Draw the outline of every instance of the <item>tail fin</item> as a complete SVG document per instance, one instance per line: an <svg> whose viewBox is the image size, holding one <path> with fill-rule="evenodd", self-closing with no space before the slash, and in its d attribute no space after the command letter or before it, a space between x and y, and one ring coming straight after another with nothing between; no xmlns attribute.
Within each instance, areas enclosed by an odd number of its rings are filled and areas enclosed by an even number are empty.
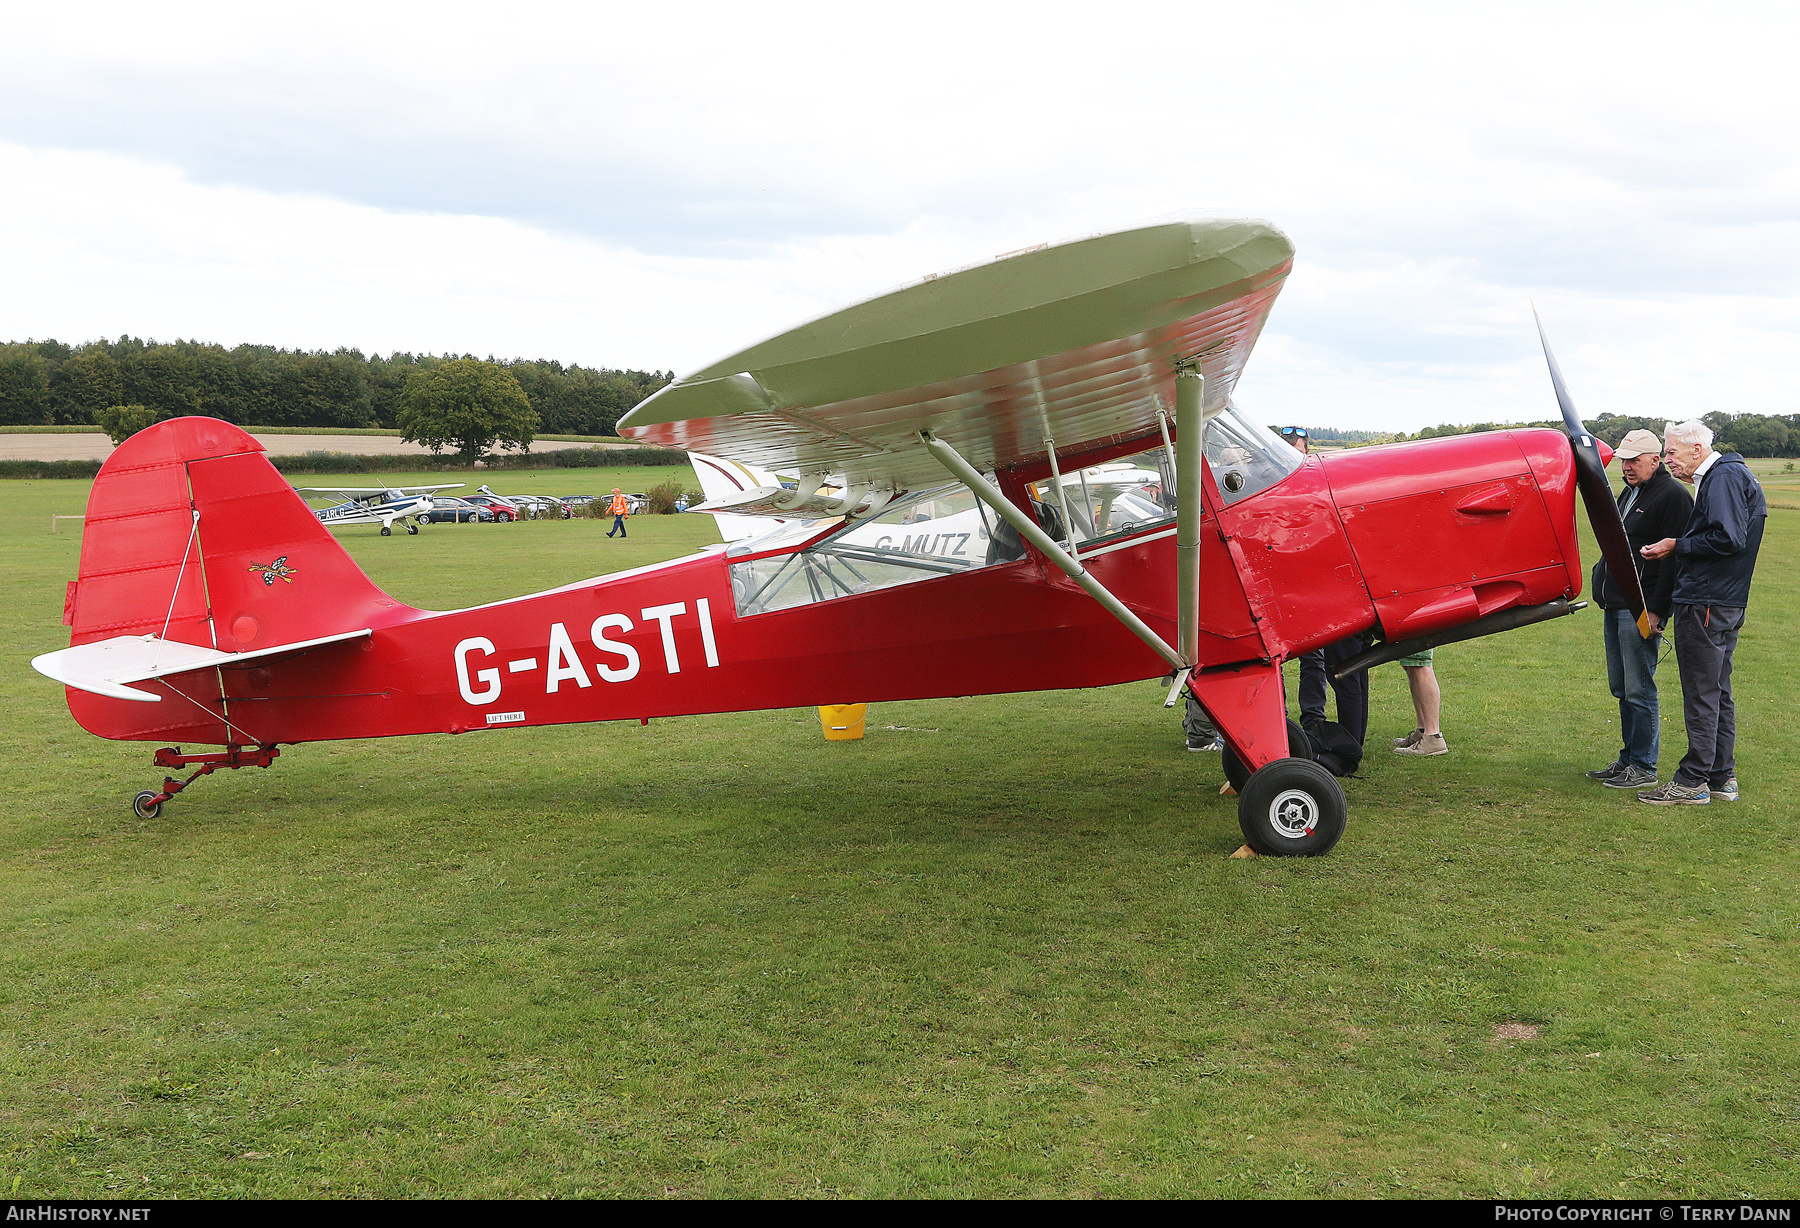
<svg viewBox="0 0 1800 1228"><path fill-rule="evenodd" d="M707 502L729 499L734 496L761 487L778 486L779 478L772 472L741 463L694 452L688 455ZM766 531L771 527L767 517L738 516L727 513L713 513L723 539L730 543Z"/></svg>
<svg viewBox="0 0 1800 1228"><path fill-rule="evenodd" d="M144 635L233 653L326 637L387 622L408 611L371 583L263 454L262 445L236 426L214 419L190 416L155 424L122 443L103 465L89 496L78 580L70 584L64 607L73 646L119 636ZM219 742L242 740L228 732L215 671L185 675L178 690L157 682L144 686L176 701L141 705L71 689L70 710L84 727L101 736Z"/></svg>

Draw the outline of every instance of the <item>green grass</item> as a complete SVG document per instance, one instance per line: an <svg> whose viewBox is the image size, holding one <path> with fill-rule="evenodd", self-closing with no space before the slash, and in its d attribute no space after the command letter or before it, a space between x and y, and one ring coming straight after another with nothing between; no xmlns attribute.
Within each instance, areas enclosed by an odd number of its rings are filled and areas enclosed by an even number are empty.
<svg viewBox="0 0 1800 1228"><path fill-rule="evenodd" d="M400 438L404 432L397 429L371 428L295 427L247 425L241 429L257 434L358 436ZM0 427L1 434L105 433L102 427L95 425L11 425ZM629 442L614 436L561 435L536 435L536 441L619 444Z"/></svg>
<svg viewBox="0 0 1800 1228"><path fill-rule="evenodd" d="M1792 849L1799 746L1792 717L1800 514L1774 512L1738 662L1743 802L1667 812L1582 780L1618 748L1594 612L1439 652L1451 756L1411 763L1374 746L1412 723L1397 668L1375 672L1372 748L1342 845L1323 860L1227 860L1240 835L1213 756L1187 754L1156 686L875 705L863 743L824 743L811 710L294 747L272 768L207 777L150 823L129 816L128 795L157 780L145 745L104 743L81 732L26 658L66 643L58 618L80 535L47 533L49 513L81 510L86 482L15 481L0 487L0 553L7 579L0 735L14 790L1 844L0 1187L28 1198L111 1196L1790 1196L1800 1141L1800 962ZM443 609L685 552L713 538L705 517L642 517L622 544L598 521L436 527L412 538L345 529L340 540L397 597ZM1665 768L1682 752L1673 661L1665 663ZM587 469L560 475L599 494L628 474ZM1506 1022L1538 1025L1535 1040L1493 1042Z"/></svg>

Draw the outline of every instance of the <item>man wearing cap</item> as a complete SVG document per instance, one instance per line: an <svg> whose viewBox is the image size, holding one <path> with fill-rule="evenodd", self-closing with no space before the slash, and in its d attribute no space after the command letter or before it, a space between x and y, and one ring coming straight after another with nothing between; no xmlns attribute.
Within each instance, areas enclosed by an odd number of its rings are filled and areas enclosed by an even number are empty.
<svg viewBox="0 0 1800 1228"><path fill-rule="evenodd" d="M1331 675L1355 656L1370 647L1371 637L1366 633L1360 633L1300 656L1298 695L1302 727L1311 733L1326 717L1327 688L1335 695L1338 723L1360 746L1366 740L1369 702L1369 683L1367 671L1360 671L1342 680ZM1279 436L1304 455L1310 455L1309 431L1304 427L1284 426L1279 429Z"/></svg>
<svg viewBox="0 0 1800 1228"><path fill-rule="evenodd" d="M629 503L619 488L615 488L606 511L614 517L614 525L607 535L610 538L616 535L623 538L628 536L625 527L625 518L629 512Z"/></svg>
<svg viewBox="0 0 1800 1228"><path fill-rule="evenodd" d="M1659 704L1655 676L1662 639L1660 631L1670 616L1676 569L1673 560L1645 560L1639 564L1639 578L1649 623L1657 633L1646 639L1640 634L1635 619L1603 558L1593 568L1590 589L1601 610L1609 689L1619 703L1622 747L1613 765L1586 774L1609 787L1642 789L1656 786L1659 751ZM1684 487L1660 463L1661 446L1653 433L1639 428L1628 433L1615 451L1626 485L1618 496L1618 505L1632 552L1682 532L1694 502Z"/></svg>
<svg viewBox="0 0 1800 1228"><path fill-rule="evenodd" d="M1733 657L1745 611L1768 510L1763 490L1739 453L1712 451L1712 430L1696 419L1666 427L1664 457L1669 473L1695 486L1693 507L1683 529L1639 549L1643 559L1665 562L1676 570L1670 619L1681 680L1688 749L1672 779L1659 789L1639 791L1637 800L1656 805L1698 805L1739 799L1735 757L1735 709L1732 688Z"/></svg>

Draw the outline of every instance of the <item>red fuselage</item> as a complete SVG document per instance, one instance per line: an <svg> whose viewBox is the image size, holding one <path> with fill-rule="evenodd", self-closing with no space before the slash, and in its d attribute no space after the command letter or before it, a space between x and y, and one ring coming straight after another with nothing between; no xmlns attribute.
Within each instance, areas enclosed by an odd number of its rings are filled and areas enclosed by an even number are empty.
<svg viewBox="0 0 1800 1228"><path fill-rule="evenodd" d="M81 567L68 607L75 643L168 629L166 638L245 651L369 626L373 636L268 661L136 684L163 702L137 704L70 689L70 709L88 731L111 738L219 743L282 743L1104 685L1167 674L1163 661L1035 552L1013 562L748 617L737 616L725 549L468 610L434 613L402 606L371 585L263 457L213 426L226 444L201 457L177 439L156 453L123 445L95 485ZM1452 626L1509 606L1539 604L1581 589L1573 519L1574 482L1567 439L1553 431L1505 431L1317 456L1269 489L1225 507L1208 474L1201 568L1200 665L1282 660L1377 625L1392 640ZM1082 555L1089 571L1167 640L1175 640L1174 527L1164 523ZM204 584L174 568L198 511ZM1021 498L1018 474L1002 476L1010 496Z"/></svg>

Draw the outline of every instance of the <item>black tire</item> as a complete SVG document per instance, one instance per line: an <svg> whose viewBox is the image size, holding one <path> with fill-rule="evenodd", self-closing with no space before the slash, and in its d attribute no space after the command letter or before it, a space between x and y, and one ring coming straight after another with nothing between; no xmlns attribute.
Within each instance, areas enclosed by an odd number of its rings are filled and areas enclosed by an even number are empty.
<svg viewBox="0 0 1800 1228"><path fill-rule="evenodd" d="M508 523L513 519L509 513L496 513L495 517L496 523Z"/></svg>
<svg viewBox="0 0 1800 1228"><path fill-rule="evenodd" d="M1307 759L1287 758L1271 762L1252 774L1239 796L1239 823L1246 843L1260 854L1275 856L1319 856L1329 851L1341 839L1347 820L1347 805L1340 783L1322 766Z"/></svg>
<svg viewBox="0 0 1800 1228"><path fill-rule="evenodd" d="M1251 775L1249 770L1228 746L1222 751L1222 763L1227 779L1235 790L1241 795ZM1289 719L1287 723L1289 756L1309 760L1313 757L1310 740L1297 722Z"/></svg>
<svg viewBox="0 0 1800 1228"><path fill-rule="evenodd" d="M152 791L145 790L140 792L133 798L132 809L135 815L142 819L154 819L160 816L163 804L151 801L158 795Z"/></svg>
<svg viewBox="0 0 1800 1228"><path fill-rule="evenodd" d="M418 529L418 524L409 522L406 526L409 535L417 535L419 530Z"/></svg>
<svg viewBox="0 0 1800 1228"><path fill-rule="evenodd" d="M388 525L383 525L380 530L380 536L391 536L391 529Z"/></svg>

